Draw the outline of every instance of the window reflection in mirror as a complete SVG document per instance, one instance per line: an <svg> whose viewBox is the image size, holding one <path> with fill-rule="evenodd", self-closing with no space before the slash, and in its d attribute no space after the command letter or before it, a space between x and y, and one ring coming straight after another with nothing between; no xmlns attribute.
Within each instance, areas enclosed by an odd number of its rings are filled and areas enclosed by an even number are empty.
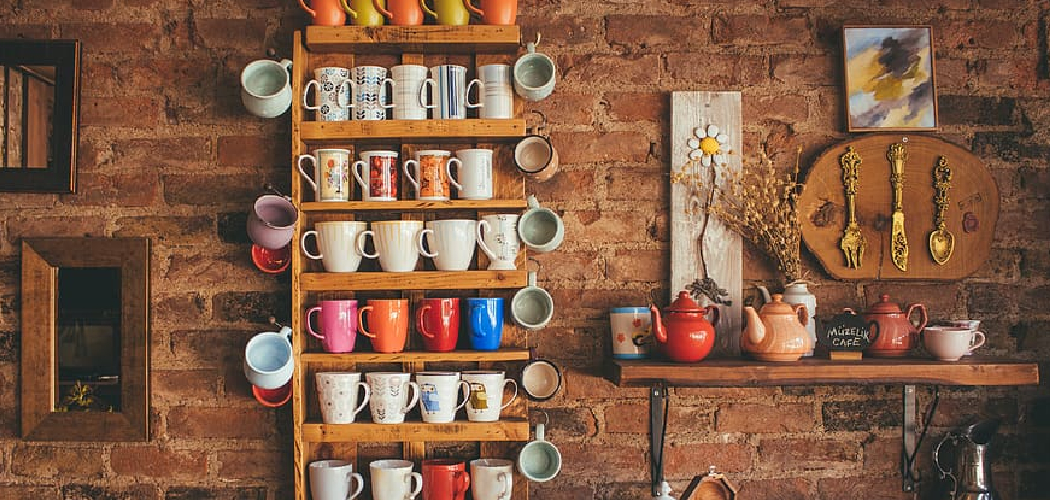
<svg viewBox="0 0 1050 500"><path fill-rule="evenodd" d="M58 366L58 385L54 410L59 412L68 411L121 411L121 269L117 267L62 267L58 269L56 346Z"/></svg>
<svg viewBox="0 0 1050 500"><path fill-rule="evenodd" d="M53 167L55 160L52 153L54 108L56 96L56 66L38 66L10 65L0 67L0 116L3 122L0 139L0 168L30 168L41 169Z"/></svg>

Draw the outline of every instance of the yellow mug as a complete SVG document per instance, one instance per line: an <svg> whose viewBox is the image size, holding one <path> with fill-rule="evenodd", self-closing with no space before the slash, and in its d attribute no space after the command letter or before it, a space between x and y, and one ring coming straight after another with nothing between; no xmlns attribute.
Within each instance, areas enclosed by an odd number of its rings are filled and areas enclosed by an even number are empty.
<svg viewBox="0 0 1050 500"><path fill-rule="evenodd" d="M386 4L386 0L375 0L375 4L370 0L350 0L348 5L346 0L340 0L347 12L351 14L352 24L359 26L380 26L384 24L384 16L376 9L376 4L385 8Z"/></svg>
<svg viewBox="0 0 1050 500"><path fill-rule="evenodd" d="M434 14L439 25L454 26L469 25L470 12L466 8L464 4L464 0L434 0ZM426 6L425 0L424 0L424 7L428 12L431 12Z"/></svg>

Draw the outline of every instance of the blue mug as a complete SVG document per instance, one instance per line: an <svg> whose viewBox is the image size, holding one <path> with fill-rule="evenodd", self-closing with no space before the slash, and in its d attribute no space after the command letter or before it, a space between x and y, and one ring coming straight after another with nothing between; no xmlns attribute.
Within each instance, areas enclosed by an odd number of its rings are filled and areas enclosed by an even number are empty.
<svg viewBox="0 0 1050 500"><path fill-rule="evenodd" d="M466 298L467 316L470 327L469 343L474 350L488 351L497 350L500 346L502 335L504 319L504 298Z"/></svg>

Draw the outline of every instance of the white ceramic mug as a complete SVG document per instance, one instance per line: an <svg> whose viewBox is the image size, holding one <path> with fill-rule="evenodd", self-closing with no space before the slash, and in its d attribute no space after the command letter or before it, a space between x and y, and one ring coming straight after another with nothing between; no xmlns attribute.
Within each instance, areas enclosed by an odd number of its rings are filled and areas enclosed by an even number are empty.
<svg viewBox="0 0 1050 500"><path fill-rule="evenodd" d="M456 412L467 404L469 397L470 389L468 383L460 379L460 374L455 372L418 372L416 376L416 382L419 386L421 415L424 422L431 423L448 423L455 420ZM462 395L462 402L456 403Z"/></svg>
<svg viewBox="0 0 1050 500"><path fill-rule="evenodd" d="M430 258L435 256L423 249L422 241L423 235L423 221L377 221L371 223L371 230L363 231L359 236L357 242L357 249L365 257L372 259L378 258L381 269L385 272L410 272L415 270L420 253ZM376 253L369 254L365 249L365 243L368 236L373 236Z"/></svg>
<svg viewBox="0 0 1050 500"><path fill-rule="evenodd" d="M514 296L511 302L511 311L512 317L517 324L529 330L536 330L544 328L552 319L554 311L553 299L547 291L537 286L537 273L533 271L528 271L528 286L519 290Z"/></svg>
<svg viewBox="0 0 1050 500"><path fill-rule="evenodd" d="M290 107L292 99L291 79L288 71L292 64L291 60L286 59L279 62L270 60L257 60L248 64L242 71L240 76L242 101L247 110L254 115L264 118L274 118L286 112Z"/></svg>
<svg viewBox="0 0 1050 500"><path fill-rule="evenodd" d="M481 119L507 119L514 118L513 81L513 68L509 65L501 64L482 65L478 69L478 74L483 86L481 101L483 105L478 112Z"/></svg>
<svg viewBox="0 0 1050 500"><path fill-rule="evenodd" d="M406 161L403 166L405 174L415 190L415 199L422 201L446 201L451 199L450 177L449 173L452 165L461 166L460 160L451 157L451 151L445 150L420 150L415 152L415 159Z"/></svg>
<svg viewBox="0 0 1050 500"><path fill-rule="evenodd" d="M376 460L369 464L372 495L372 500L413 500L420 492L422 488L422 474L413 471L414 463L406 460Z"/></svg>
<svg viewBox="0 0 1050 500"><path fill-rule="evenodd" d="M986 337L983 332L971 330L965 327L947 326L927 326L922 333L925 347L933 356L942 361L956 361L984 345Z"/></svg>
<svg viewBox="0 0 1050 500"><path fill-rule="evenodd" d="M370 399L370 390L369 385L361 381L363 374L356 372L319 372L314 375L320 404L323 424L349 424L354 422L357 415L368 403Z"/></svg>
<svg viewBox="0 0 1050 500"><path fill-rule="evenodd" d="M425 245L424 250L428 247L436 268L440 271L464 271L468 270L474 255L476 244L476 233L477 221L465 219L426 221L426 228L423 232Z"/></svg>
<svg viewBox="0 0 1050 500"><path fill-rule="evenodd" d="M647 342L651 334L651 310L647 307L619 307L610 309L610 332L612 339L612 355L614 359L643 359L647 356L648 348Z"/></svg>
<svg viewBox="0 0 1050 500"><path fill-rule="evenodd" d="M466 119L468 109L483 107L483 102L469 102L470 89L475 85L479 86L479 95L484 95L483 83L477 79L466 82L467 67L455 65L441 65L431 67L431 78L426 79L423 86L420 90L420 99L425 108L434 110L433 119ZM427 99L427 88L431 88L432 101Z"/></svg>
<svg viewBox="0 0 1050 500"><path fill-rule="evenodd" d="M398 120L426 120L428 113L421 99L422 90L427 77L428 67L419 65L401 65L390 68L391 77L395 83L393 117Z"/></svg>
<svg viewBox="0 0 1050 500"><path fill-rule="evenodd" d="M469 200L488 200L493 198L493 149L474 148L457 150L455 158L459 160L458 167L458 180L452 173L451 169L453 162L447 164L447 174L450 182L457 190L457 198Z"/></svg>
<svg viewBox="0 0 1050 500"><path fill-rule="evenodd" d="M243 367L246 378L255 386L268 390L277 389L285 385L291 379L294 369L294 360L290 338L292 332L290 327L283 327L280 332L260 332L250 339L245 348L244 362Z"/></svg>
<svg viewBox="0 0 1050 500"><path fill-rule="evenodd" d="M299 156L297 163L299 172L314 191L316 201L327 202L344 202L350 200L353 188L349 181L349 161L351 154L350 150L334 148L315 149L314 155L304 154ZM305 170L303 164L307 160L314 165L314 174L312 178Z"/></svg>
<svg viewBox="0 0 1050 500"><path fill-rule="evenodd" d="M387 104L388 95L387 86L391 89L390 94L394 93L396 83L391 79L386 77L388 69L378 66L357 66L350 69L350 77L355 87L351 104L354 120L384 120L388 117L385 110L396 107L394 102Z"/></svg>
<svg viewBox="0 0 1050 500"><path fill-rule="evenodd" d="M315 121L344 121L349 119L349 108L353 107L350 102L354 87L353 82L349 80L349 69L340 67L319 67L314 70L314 79L308 82L303 91L303 105L305 109L314 111ZM311 88L316 89L315 101L316 105L310 106L308 97Z"/></svg>
<svg viewBox="0 0 1050 500"><path fill-rule="evenodd" d="M352 172L362 191L362 201L370 202L385 201L396 201L398 197L399 179L398 152L391 150L370 150L360 152L360 160L353 164Z"/></svg>
<svg viewBox="0 0 1050 500"><path fill-rule="evenodd" d="M410 373L387 372L372 372L366 374L366 379L371 390L370 408L373 422L379 424L396 424L403 423L406 415L419 401L419 385L410 380Z"/></svg>
<svg viewBox="0 0 1050 500"><path fill-rule="evenodd" d="M499 420L501 410L507 407L517 398L517 384L515 380L506 377L503 371L466 371L461 374L462 379L469 384L470 393L466 407L468 420L489 422ZM504 404L503 399L504 390L507 385L512 385L514 394Z"/></svg>
<svg viewBox="0 0 1050 500"><path fill-rule="evenodd" d="M326 272L357 272L363 256L356 243L360 234L367 230L368 224L362 221L323 221L315 224L315 229L304 232L301 238L301 246L304 253L308 258L315 260L322 260L322 264ZM317 239L317 246L320 253L316 255L309 252L306 245L306 239L312 235Z"/></svg>
<svg viewBox="0 0 1050 500"><path fill-rule="evenodd" d="M520 217L518 224L518 235L526 247L539 253L546 253L557 249L564 240L564 224L560 217L552 210L540 206L535 196L529 195L527 201L529 209Z"/></svg>
<svg viewBox="0 0 1050 500"><path fill-rule="evenodd" d="M512 475L513 462L509 460L495 459L477 459L470 462L471 487L473 500L510 500L513 489Z"/></svg>
<svg viewBox="0 0 1050 500"><path fill-rule="evenodd" d="M477 227L477 238L478 244L482 250L490 259L488 270L516 270L516 260L520 245L517 230L517 223L519 216L515 214L493 214L483 216Z"/></svg>
<svg viewBox="0 0 1050 500"><path fill-rule="evenodd" d="M519 470L529 481L544 482L554 479L561 470L562 462L562 457L558 449L550 442L545 440L545 424L536 424L535 439L524 446L519 453L517 464Z"/></svg>
<svg viewBox="0 0 1050 500"><path fill-rule="evenodd" d="M527 43L527 53L521 56L516 62L513 69L515 91L522 97L530 101L539 101L549 96L554 90L556 79L556 67L554 61L547 55L536 52L535 43Z"/></svg>
<svg viewBox="0 0 1050 500"><path fill-rule="evenodd" d="M321 460L310 463L309 468L310 491L312 500L351 500L357 497L362 492L364 485L363 477L358 473L353 472L351 462L340 460ZM355 480L357 483L356 488L351 489Z"/></svg>

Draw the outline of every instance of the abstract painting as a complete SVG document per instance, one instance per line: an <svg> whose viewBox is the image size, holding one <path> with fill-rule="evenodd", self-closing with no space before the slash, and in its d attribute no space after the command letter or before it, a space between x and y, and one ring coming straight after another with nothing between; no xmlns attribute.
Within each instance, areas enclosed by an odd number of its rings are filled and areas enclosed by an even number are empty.
<svg viewBox="0 0 1050 500"><path fill-rule="evenodd" d="M931 28L927 26L845 26L843 30L848 123L848 131L888 131L933 130L938 128L932 37Z"/></svg>

